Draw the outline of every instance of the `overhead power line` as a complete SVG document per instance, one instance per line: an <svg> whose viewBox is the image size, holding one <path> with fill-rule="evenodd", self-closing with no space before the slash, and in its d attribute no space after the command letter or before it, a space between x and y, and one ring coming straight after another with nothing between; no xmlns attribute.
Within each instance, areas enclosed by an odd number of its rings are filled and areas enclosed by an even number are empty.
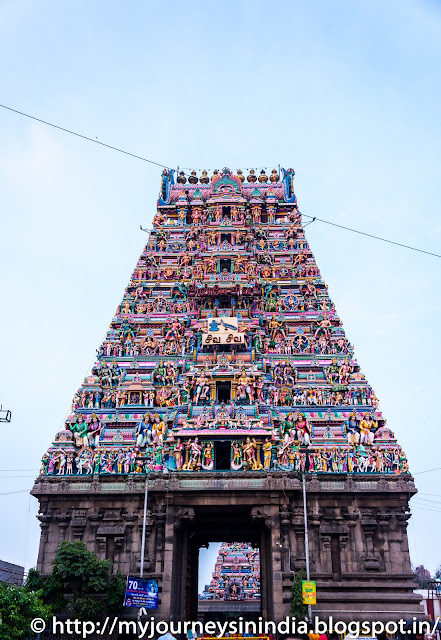
<svg viewBox="0 0 441 640"><path fill-rule="evenodd" d="M146 162L163 168L170 169L170 167L143 157L110 145L71 130L41 119L26 113L17 110L5 105L0 104L0 107L23 116L47 125L91 142L105 147Z"/></svg>
<svg viewBox="0 0 441 640"><path fill-rule="evenodd" d="M312 219L311 222L313 222L316 220L345 230L369 237L375 239L398 246L429 255L436 257L441 258L441 255L407 245L371 234L351 228L316 217L301 213L302 215Z"/></svg>
<svg viewBox="0 0 441 640"><path fill-rule="evenodd" d="M33 120L75 136L96 144L151 164L170 170L171 167L127 151L74 131L18 110L0 103L0 107L4 109ZM336 223L313 216L301 214L311 219L310 224L316 220L342 229L404 248L436 257L441 259L441 255L414 247L388 239L341 225Z"/></svg>
<svg viewBox="0 0 441 640"><path fill-rule="evenodd" d="M0 493L0 496L10 495L14 494L25 493L29 493L30 489L25 489L23 490L19 490L15 491L5 492Z"/></svg>
<svg viewBox="0 0 441 640"><path fill-rule="evenodd" d="M0 469L0 472L19 472L17 471L23 472L34 471L38 471L38 468L33 468L31 469L10 469L8 470Z"/></svg>
<svg viewBox="0 0 441 640"><path fill-rule="evenodd" d="M437 468L431 469L428 470L425 470L418 472L413 473L413 475L415 475L425 473L436 471L437 471L441 470L441 467Z"/></svg>

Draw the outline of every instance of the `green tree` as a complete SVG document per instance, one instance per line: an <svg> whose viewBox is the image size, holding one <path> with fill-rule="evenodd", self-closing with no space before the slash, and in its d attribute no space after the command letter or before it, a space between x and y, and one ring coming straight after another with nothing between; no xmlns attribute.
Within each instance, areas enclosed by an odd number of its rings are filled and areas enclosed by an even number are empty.
<svg viewBox="0 0 441 640"><path fill-rule="evenodd" d="M104 602L97 598L96 594L104 594L108 586L110 579L111 563L107 560L102 560L92 552L88 550L85 544L79 541L72 542L64 541L58 548L54 561L54 567L51 576L53 580L62 584L65 592L72 595L67 607L80 618L89 618L102 614Z"/></svg>
<svg viewBox="0 0 441 640"><path fill-rule="evenodd" d="M64 611L66 608L78 618L87 619L117 614L122 610L125 590L125 579L119 571L115 575L111 574L112 564L107 560L102 560L87 548L83 542L74 542L64 541L59 547L55 556L52 573L48 576L43 576L35 569L30 570L25 588L31 591L40 590L45 603L50 605L55 612Z"/></svg>
<svg viewBox="0 0 441 640"><path fill-rule="evenodd" d="M33 618L42 618L46 621L51 615L51 608L43 603L41 591L31 591L23 587L2 583L0 587L0 640L17 640L23 638L28 638L31 632L30 625Z"/></svg>
<svg viewBox="0 0 441 640"><path fill-rule="evenodd" d="M308 609L307 605L303 604L302 591L302 581L306 579L306 573L304 570L300 570L294 577L293 583L291 589L291 613L295 616L297 620L302 620L308 617Z"/></svg>
<svg viewBox="0 0 441 640"><path fill-rule="evenodd" d="M63 594L63 584L59 579L55 578L51 575L43 576L34 568L29 570L25 586L26 590L31 591L41 591L44 603L50 605L53 611L56 613L63 611L66 605L66 601Z"/></svg>
<svg viewBox="0 0 441 640"><path fill-rule="evenodd" d="M126 579L119 571L112 577L107 590L107 595L105 607L105 615L115 615L119 613L124 609L123 605L126 588Z"/></svg>
<svg viewBox="0 0 441 640"><path fill-rule="evenodd" d="M439 565L435 572L434 576L432 577L437 580L441 580L441 565Z"/></svg>

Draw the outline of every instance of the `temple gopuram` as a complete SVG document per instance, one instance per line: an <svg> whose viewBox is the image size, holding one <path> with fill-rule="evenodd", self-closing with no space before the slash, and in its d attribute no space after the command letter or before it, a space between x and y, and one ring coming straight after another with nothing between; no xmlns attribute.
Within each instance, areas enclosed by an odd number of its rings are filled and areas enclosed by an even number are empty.
<svg viewBox="0 0 441 640"><path fill-rule="evenodd" d="M336 619L391 620L422 615L412 580L406 529L410 515L409 500L416 492L405 455L381 411L379 400L362 372L306 238L294 189L293 169L243 173L225 168L210 175L164 170L152 230L88 376L74 395L67 421L42 459L42 467L31 493L40 500L41 538L37 569L48 574L58 545L64 540L81 540L125 575L139 575L145 486L148 482L147 532L143 577L159 581L159 606L156 619L196 620L198 605L198 550L211 542L224 542L225 565L234 542L257 550L260 569L260 612L264 619L278 621L289 615L293 576L306 565L302 484L305 480L311 578L317 582L317 601L312 614ZM232 581L230 589L240 592L248 586Z"/></svg>
<svg viewBox="0 0 441 640"><path fill-rule="evenodd" d="M218 556L211 582L208 591L213 594L213 600L248 600L260 597L260 581L259 558L258 552L246 543L222 543Z"/></svg>

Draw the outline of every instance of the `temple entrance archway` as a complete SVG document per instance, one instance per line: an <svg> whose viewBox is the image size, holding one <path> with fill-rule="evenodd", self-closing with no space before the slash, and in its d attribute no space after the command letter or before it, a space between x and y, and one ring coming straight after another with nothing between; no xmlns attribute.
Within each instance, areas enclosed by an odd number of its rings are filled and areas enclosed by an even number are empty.
<svg viewBox="0 0 441 640"><path fill-rule="evenodd" d="M248 543L259 553L260 565L260 588L261 592L260 607L248 607L251 611L246 611L247 607L243 605L244 613L258 615L270 620L273 613L272 572L270 532L261 518L256 518L251 506L205 506L196 506L186 511L186 517L182 518L175 529L173 569L171 591L171 618L177 620L198 620L198 588L199 554L200 548L207 545L211 542ZM240 601L226 601L222 614L229 617L242 615Z"/></svg>

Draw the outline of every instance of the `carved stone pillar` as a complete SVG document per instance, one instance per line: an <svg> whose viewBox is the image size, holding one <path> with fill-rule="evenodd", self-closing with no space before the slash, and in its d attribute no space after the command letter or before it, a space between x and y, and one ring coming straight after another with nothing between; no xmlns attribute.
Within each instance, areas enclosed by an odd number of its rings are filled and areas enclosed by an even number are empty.
<svg viewBox="0 0 441 640"><path fill-rule="evenodd" d="M296 544L296 552L294 564L294 568L297 570L306 568L305 540L305 536L304 525L296 523L292 528L295 536Z"/></svg>
<svg viewBox="0 0 441 640"><path fill-rule="evenodd" d="M259 523L261 530L260 548L261 592L261 600L262 616L264 620L274 620L274 597L273 572L274 568L273 561L273 547L280 543L280 531L278 531L278 540L273 540L272 531L272 515L270 507L254 507L251 511L251 517L254 521ZM279 572L280 570L280 557L279 555ZM280 555L280 545L278 551ZM280 579L280 585L282 584Z"/></svg>
<svg viewBox="0 0 441 640"><path fill-rule="evenodd" d="M356 530L357 524L360 514L358 511L354 510L350 512L343 512L343 516L348 530L348 545L345 556L345 565L342 569L348 573L358 571L357 547L356 536Z"/></svg>
<svg viewBox="0 0 441 640"><path fill-rule="evenodd" d="M124 546L124 537L115 537L114 540L114 560L113 558L114 571L116 571L116 568L119 566L122 552L123 552Z"/></svg>
<svg viewBox="0 0 441 640"><path fill-rule="evenodd" d="M61 521L63 522L59 522L59 528L58 543L61 544L66 538L66 531L68 526L68 522L66 521Z"/></svg>
<svg viewBox="0 0 441 640"><path fill-rule="evenodd" d="M331 535L323 533L320 535L321 545L321 566L324 573L332 574L331 546Z"/></svg>
<svg viewBox="0 0 441 640"><path fill-rule="evenodd" d="M156 526L155 529L155 542L154 547L155 551L153 554L153 545L151 554L156 560L155 573L162 573L164 566L164 560L163 551L164 547L165 525L165 513L159 513L155 515ZM152 537L152 544L153 542L153 535Z"/></svg>
<svg viewBox="0 0 441 640"><path fill-rule="evenodd" d="M165 615L170 615L170 619L176 619L174 616L172 602L172 593L173 561L175 541L174 518L174 505L171 500L167 505L165 520L163 551L162 550L163 557L162 590L158 612L158 616Z"/></svg>
<svg viewBox="0 0 441 640"><path fill-rule="evenodd" d="M78 541L82 540L82 539L87 522L86 519L86 510L81 509L74 511L72 520L71 524L72 532L72 536L74 541Z"/></svg>
<svg viewBox="0 0 441 640"><path fill-rule="evenodd" d="M171 606L170 609L171 619L176 620L185 620L186 616L188 603L187 584L187 577L189 569L189 525L194 519L194 510L190 507L174 507L173 538L173 547L170 560L170 571L172 578ZM167 564L169 559L165 558L164 574L166 570Z"/></svg>
<svg viewBox="0 0 441 640"><path fill-rule="evenodd" d="M290 553L291 555L290 546L289 533L290 515L288 511L285 507L281 507L280 512L281 537L282 567L282 573L290 573Z"/></svg>
<svg viewBox="0 0 441 640"><path fill-rule="evenodd" d="M37 567L43 573L48 573L50 572L45 570L45 550L49 547L47 546L48 538L49 526L52 516L48 514L39 514L37 517L40 521L41 536L40 539L39 551Z"/></svg>
<svg viewBox="0 0 441 640"><path fill-rule="evenodd" d="M393 548L393 542L389 539L390 523L392 516L390 513L384 512L378 512L376 516L378 524L378 534L380 543L380 547L382 551L380 560L381 562L381 570L384 571L392 572L391 547Z"/></svg>
<svg viewBox="0 0 441 640"><path fill-rule="evenodd" d="M106 559L107 541L106 536L96 537L97 556L98 554L101 559Z"/></svg>
<svg viewBox="0 0 441 640"><path fill-rule="evenodd" d="M374 544L374 537L377 526L377 520L374 518L372 509L363 509L361 515L361 526L363 531L365 542L364 567L366 571L378 570L380 565L377 554L376 555Z"/></svg>

